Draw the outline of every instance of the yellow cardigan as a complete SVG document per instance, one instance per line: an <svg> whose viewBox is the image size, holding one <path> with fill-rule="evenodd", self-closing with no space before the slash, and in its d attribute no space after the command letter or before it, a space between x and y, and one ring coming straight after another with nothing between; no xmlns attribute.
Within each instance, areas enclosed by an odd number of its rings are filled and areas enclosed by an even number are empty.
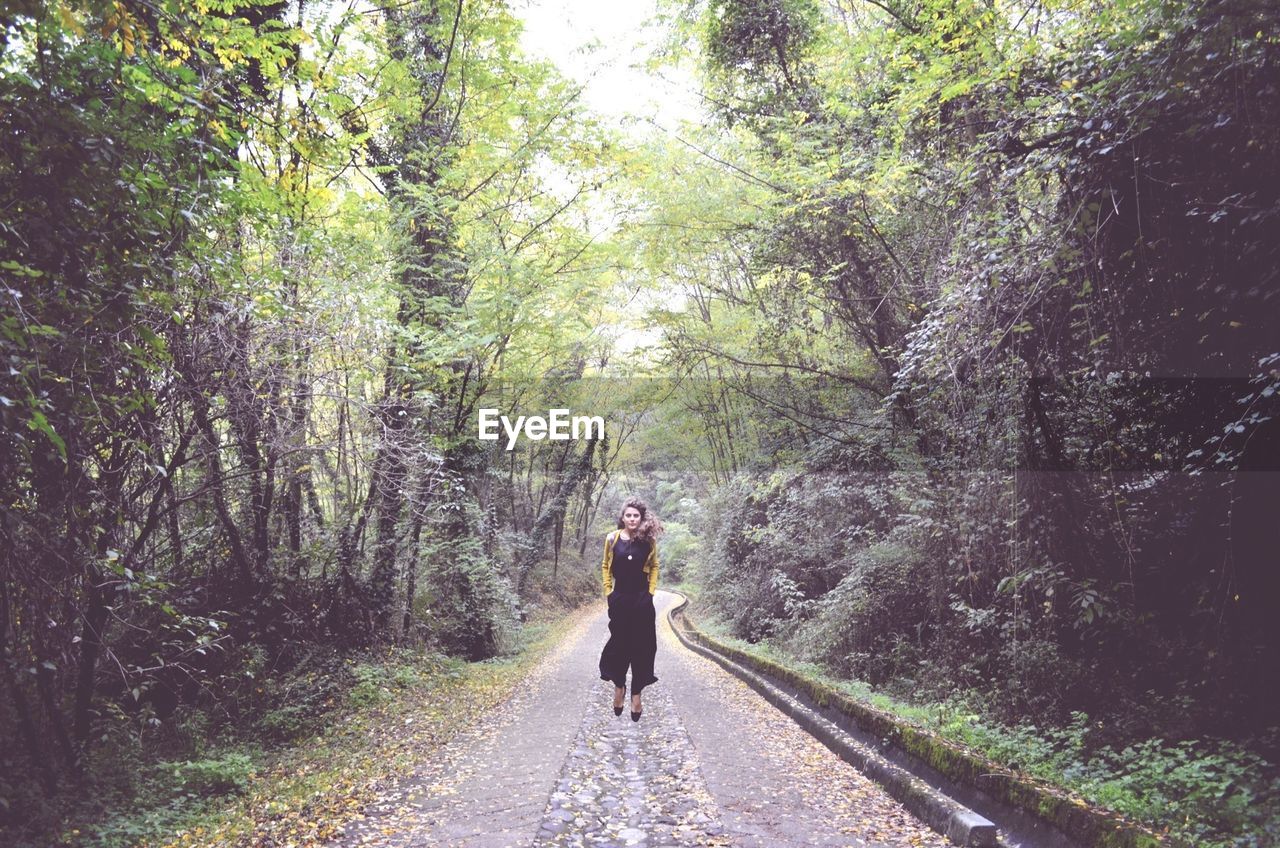
<svg viewBox="0 0 1280 848"><path fill-rule="evenodd" d="M612 566L613 548L616 542L620 537L620 531L615 530L606 536L604 554L602 565L602 576L606 598L612 592L614 585ZM650 552L643 566L643 571L648 574L648 586L650 594L654 594L656 590L659 568L656 539L650 542Z"/></svg>

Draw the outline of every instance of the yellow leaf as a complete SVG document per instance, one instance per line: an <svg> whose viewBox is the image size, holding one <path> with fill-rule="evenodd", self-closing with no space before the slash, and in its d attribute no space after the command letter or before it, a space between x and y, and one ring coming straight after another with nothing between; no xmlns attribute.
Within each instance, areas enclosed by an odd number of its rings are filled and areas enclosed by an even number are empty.
<svg viewBox="0 0 1280 848"><path fill-rule="evenodd" d="M86 34L83 27L75 17L70 9L64 5L59 5L58 10L64 27L77 35L82 37Z"/></svg>

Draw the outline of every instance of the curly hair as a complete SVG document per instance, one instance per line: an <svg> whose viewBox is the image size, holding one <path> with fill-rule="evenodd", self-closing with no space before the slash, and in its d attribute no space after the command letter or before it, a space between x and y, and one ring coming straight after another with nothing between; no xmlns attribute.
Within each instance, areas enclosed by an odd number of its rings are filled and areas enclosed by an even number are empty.
<svg viewBox="0 0 1280 848"><path fill-rule="evenodd" d="M654 541L662 535L663 529L661 522L655 514L651 513L644 501L637 497L629 497L624 502L619 511L617 521L617 528L625 527L622 516L628 508L633 508L640 512L641 520L634 534L636 539L640 541Z"/></svg>

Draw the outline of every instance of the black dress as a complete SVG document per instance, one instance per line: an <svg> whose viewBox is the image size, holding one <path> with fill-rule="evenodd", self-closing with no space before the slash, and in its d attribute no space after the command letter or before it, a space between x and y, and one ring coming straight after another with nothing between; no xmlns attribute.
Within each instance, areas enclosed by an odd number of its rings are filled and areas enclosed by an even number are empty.
<svg viewBox="0 0 1280 848"><path fill-rule="evenodd" d="M651 549L651 542L618 538L614 545L612 555L613 589L607 598L610 636L602 652L599 665L601 679L612 681L616 687L626 688L626 672L631 669L631 694L637 694L646 686L657 681L653 671L656 649L655 606L648 587L648 575L642 571Z"/></svg>

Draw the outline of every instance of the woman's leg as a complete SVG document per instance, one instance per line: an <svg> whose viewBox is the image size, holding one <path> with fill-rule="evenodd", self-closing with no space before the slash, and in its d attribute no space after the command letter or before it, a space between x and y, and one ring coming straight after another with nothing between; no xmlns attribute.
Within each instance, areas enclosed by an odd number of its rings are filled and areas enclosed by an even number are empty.
<svg viewBox="0 0 1280 848"><path fill-rule="evenodd" d="M656 618L651 599L647 598L648 604L647 610L642 609L633 625L629 641L631 649L630 662L632 674L632 693L637 696L647 686L657 681L654 669L656 650Z"/></svg>
<svg viewBox="0 0 1280 848"><path fill-rule="evenodd" d="M629 661L623 624L615 609L614 600L612 595L609 599L609 620L608 627L610 635L602 650L599 662L600 679L613 682L616 688L626 689L626 673Z"/></svg>

